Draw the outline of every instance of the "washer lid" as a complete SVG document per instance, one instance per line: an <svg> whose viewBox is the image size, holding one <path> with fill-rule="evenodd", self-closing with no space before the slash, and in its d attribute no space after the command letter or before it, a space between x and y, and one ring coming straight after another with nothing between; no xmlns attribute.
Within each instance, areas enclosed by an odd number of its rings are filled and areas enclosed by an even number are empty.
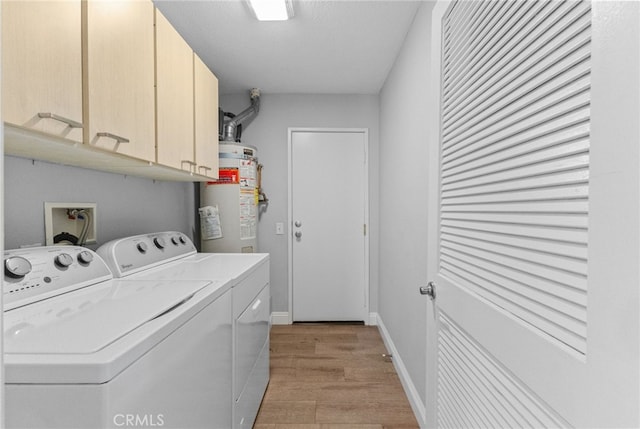
<svg viewBox="0 0 640 429"><path fill-rule="evenodd" d="M109 281L74 292L5 312L4 352L8 354L92 354L108 346L148 322L177 308L188 301L194 294L208 285L208 281L121 281Z"/></svg>

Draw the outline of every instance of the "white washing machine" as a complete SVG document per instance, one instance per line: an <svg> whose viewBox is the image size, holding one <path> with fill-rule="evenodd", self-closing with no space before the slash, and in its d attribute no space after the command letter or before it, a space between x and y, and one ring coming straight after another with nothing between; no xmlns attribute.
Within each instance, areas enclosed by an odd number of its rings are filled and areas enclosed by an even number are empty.
<svg viewBox="0 0 640 429"><path fill-rule="evenodd" d="M174 428L228 428L231 423L229 394L231 390L231 351L217 346L231 341L231 303L230 282L195 280L115 280L103 259L90 250L74 246L59 246L5 251L4 304L5 421L7 428L116 428L136 426ZM135 258L125 264L138 264Z"/></svg>
<svg viewBox="0 0 640 429"><path fill-rule="evenodd" d="M210 281L217 280L230 281L232 296L233 341L229 343L233 357L232 384L233 428L252 428L269 379L269 340L270 316L269 255L256 253L198 253L191 240L180 232L160 232L151 234L134 236L112 241L101 246L97 252L107 263L116 277L139 280L166 280L177 279ZM129 254L144 255L137 264L130 264Z"/></svg>

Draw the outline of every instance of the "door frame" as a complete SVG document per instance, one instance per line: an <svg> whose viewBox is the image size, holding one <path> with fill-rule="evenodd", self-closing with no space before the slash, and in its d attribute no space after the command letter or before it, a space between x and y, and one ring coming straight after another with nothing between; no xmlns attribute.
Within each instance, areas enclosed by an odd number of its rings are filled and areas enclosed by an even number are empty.
<svg viewBox="0 0 640 429"><path fill-rule="evenodd" d="M427 234L431 242L439 242L439 230L437 226L440 222L438 209L440 196L439 170L440 166L440 142L441 132L440 113L442 89L440 81L441 75L442 19L453 0L438 0L433 9L431 17L432 26L431 35L431 47L430 58L431 64L429 84L430 102L428 116L428 125L430 132L428 138L428 157L427 162L428 174L427 197ZM424 426L430 428L437 428L437 387L438 379L437 374L438 364L437 360L438 340L438 318L435 301L427 299L425 305L427 324L426 330L425 395L425 417ZM438 269L438 249L431 245L427 245L427 279L434 279Z"/></svg>
<svg viewBox="0 0 640 429"><path fill-rule="evenodd" d="M363 182L364 186L364 220L367 230L364 237L365 243L363 256L365 261L364 272L364 280L365 306L363 310L363 319L366 325L370 324L369 310L370 306L370 238L369 193L369 132L368 128L354 128L288 127L288 158L287 162L288 174L288 180L287 223L288 229L287 233L288 263L288 305L287 324L293 324L293 174L292 137L295 132L336 133L358 133L363 134L365 147L365 161Z"/></svg>

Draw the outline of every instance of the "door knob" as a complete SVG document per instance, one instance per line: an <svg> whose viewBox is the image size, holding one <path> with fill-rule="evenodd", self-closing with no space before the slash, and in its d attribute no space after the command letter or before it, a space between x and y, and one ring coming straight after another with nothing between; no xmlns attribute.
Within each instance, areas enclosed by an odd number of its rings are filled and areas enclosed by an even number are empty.
<svg viewBox="0 0 640 429"><path fill-rule="evenodd" d="M436 286L434 282L429 282L426 287L421 287L419 288L420 292L420 294L425 295L427 295L433 301L436 297L436 292L435 290Z"/></svg>
<svg viewBox="0 0 640 429"><path fill-rule="evenodd" d="M301 238L302 234L300 231L296 231L298 232L295 232L295 237L297 238Z"/></svg>
<svg viewBox="0 0 640 429"><path fill-rule="evenodd" d="M294 223L295 227L299 227L298 228L302 226L302 223L299 221L297 221Z"/></svg>

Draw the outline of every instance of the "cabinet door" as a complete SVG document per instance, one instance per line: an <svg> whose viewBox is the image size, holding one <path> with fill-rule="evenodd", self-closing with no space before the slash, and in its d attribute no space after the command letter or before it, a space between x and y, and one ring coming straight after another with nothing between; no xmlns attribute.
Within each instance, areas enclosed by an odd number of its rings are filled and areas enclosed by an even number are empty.
<svg viewBox="0 0 640 429"><path fill-rule="evenodd" d="M194 94L195 116L195 159L198 173L213 178L218 178L218 80L198 56L194 54Z"/></svg>
<svg viewBox="0 0 640 429"><path fill-rule="evenodd" d="M156 43L157 127L157 163L185 170L194 170L194 154L193 53L189 46L160 12L156 8Z"/></svg>
<svg viewBox="0 0 640 429"><path fill-rule="evenodd" d="M82 138L82 106L81 16L80 0L39 2L23 1L2 1L2 97L3 117L6 122L52 134L80 142Z"/></svg>
<svg viewBox="0 0 640 429"><path fill-rule="evenodd" d="M155 161L154 86L154 33L153 20L154 8L151 0L137 1L133 0L105 1L88 0L87 4L87 66L86 83L88 90L85 98L89 108L85 115L86 130L85 141L94 146L150 161Z"/></svg>

